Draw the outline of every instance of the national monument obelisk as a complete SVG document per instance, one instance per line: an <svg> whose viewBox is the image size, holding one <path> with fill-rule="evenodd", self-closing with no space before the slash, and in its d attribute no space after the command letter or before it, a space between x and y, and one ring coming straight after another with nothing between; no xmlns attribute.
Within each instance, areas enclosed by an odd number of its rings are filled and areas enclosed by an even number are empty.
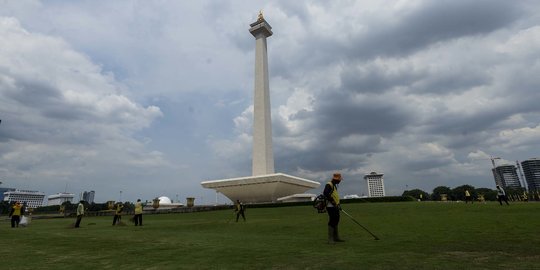
<svg viewBox="0 0 540 270"><path fill-rule="evenodd" d="M201 182L202 187L214 189L228 197L232 202L239 200L250 203L275 202L278 198L304 192L310 189L316 188L321 184L317 182L288 175L274 172L274 162L272 146L272 137L271 114L269 84L268 59L267 52L267 38L272 35L271 27L260 12L257 21L251 24L249 31L256 38L255 57L254 109L253 122L253 141L252 164L252 176L219 180L214 180Z"/></svg>
<svg viewBox="0 0 540 270"><path fill-rule="evenodd" d="M267 51L267 38L273 34L270 26L263 17L260 12L257 21L251 24L250 33L256 38L255 60L254 104L253 125L252 175L274 174L274 163L272 145L272 138L271 115L270 105L269 82L268 62Z"/></svg>

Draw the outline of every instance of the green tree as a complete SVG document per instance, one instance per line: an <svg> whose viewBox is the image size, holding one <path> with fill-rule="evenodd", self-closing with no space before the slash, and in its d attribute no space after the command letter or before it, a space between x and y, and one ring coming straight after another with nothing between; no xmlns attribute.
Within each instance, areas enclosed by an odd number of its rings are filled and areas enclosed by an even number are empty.
<svg viewBox="0 0 540 270"><path fill-rule="evenodd" d="M10 209L10 203L7 201L0 201L0 214L8 214Z"/></svg>
<svg viewBox="0 0 540 270"><path fill-rule="evenodd" d="M420 200L420 195L422 195L422 200L429 200L429 194L426 192L422 190L418 189L414 189L412 190L405 190L402 195L403 196L409 196L414 198L418 200L419 198Z"/></svg>
<svg viewBox="0 0 540 270"><path fill-rule="evenodd" d="M485 200L488 201L493 201L497 200L497 192L498 191L487 188L478 188L475 190L477 195L483 195Z"/></svg>
<svg viewBox="0 0 540 270"><path fill-rule="evenodd" d="M456 188L452 189L452 199L455 200L465 200L465 191L468 190L471 195L473 199L477 198L476 190L475 190L474 186L468 185L461 185L463 186L454 187Z"/></svg>
<svg viewBox="0 0 540 270"><path fill-rule="evenodd" d="M437 186L433 191L431 195L431 199L435 201L440 201L441 199L441 194L446 194L449 196L450 196L451 190L449 187L443 186ZM450 200L450 197L449 198Z"/></svg>

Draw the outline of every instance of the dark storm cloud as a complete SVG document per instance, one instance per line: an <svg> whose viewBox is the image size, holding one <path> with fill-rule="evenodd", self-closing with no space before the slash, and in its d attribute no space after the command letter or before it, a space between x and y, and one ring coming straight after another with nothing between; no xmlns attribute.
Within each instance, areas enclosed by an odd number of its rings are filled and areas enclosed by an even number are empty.
<svg viewBox="0 0 540 270"><path fill-rule="evenodd" d="M408 85L421 77L409 71L401 71L398 73L390 73L387 69L374 65L361 68L357 68L351 65L350 67L344 69L344 70L341 74L341 79L342 87L358 93L381 93L397 86Z"/></svg>
<svg viewBox="0 0 540 270"><path fill-rule="evenodd" d="M302 46L302 50L293 55L283 54L274 54L271 69L272 74L288 78L301 67L308 67L344 61L373 59L379 57L402 57L418 51L435 43L462 37L486 34L508 26L516 20L521 11L520 6L510 1L493 1L481 0L479 1L428 1L409 10L406 9L393 15L391 19L382 20L374 17L362 19L355 19L351 18L351 22L362 24L367 30L363 32L348 32L349 39L341 40L322 36L316 32L304 36L303 40L296 40ZM319 29L309 29L310 20L300 16L306 26L305 31L315 31ZM474 77L469 79L468 84L474 85L485 77ZM372 86L376 90L384 85L374 85L372 81L366 81L367 86ZM279 51L283 51L287 45L283 44L276 48ZM283 26L277 22L278 27ZM276 45L271 43L270 47ZM370 91L367 87L365 91Z"/></svg>
<svg viewBox="0 0 540 270"><path fill-rule="evenodd" d="M374 21L366 23L369 28L367 33L356 36L348 47L351 54L364 58L370 58L376 55L383 56L403 56L419 50L434 43L466 36L486 34L509 25L517 19L519 14L519 6L511 1L490 1L486 0L474 1L464 1L448 0L444 1L427 1L422 5L418 5L416 9L405 10L390 21Z"/></svg>
<svg viewBox="0 0 540 270"><path fill-rule="evenodd" d="M405 160L403 166L404 169L412 171L422 171L431 169L436 168L443 167L448 164L448 160L441 158L434 159L430 158L431 159L423 159L408 161Z"/></svg>
<svg viewBox="0 0 540 270"><path fill-rule="evenodd" d="M282 148L276 145L275 167L281 171L295 171L299 168L304 170L317 171L339 170L345 168L353 168L363 164L367 161L369 154L364 154L373 150L371 149L357 149L358 153L346 153L336 145L336 140L321 140L318 144L314 146L308 151L301 151ZM374 148L375 145L363 145L363 147Z"/></svg>
<svg viewBox="0 0 540 270"><path fill-rule="evenodd" d="M479 111L473 113L461 112L457 112L439 113L430 117L426 124L429 125L428 132L438 134L445 134L450 135L474 133L488 129L497 122L509 115L507 111L496 109L489 109L491 110Z"/></svg>
<svg viewBox="0 0 540 270"><path fill-rule="evenodd" d="M44 82L22 79L18 79L16 91L9 93L10 97L17 101L26 107L30 107L36 110L40 110L40 114L51 121L60 120L77 120L84 119L92 115L81 107L70 105L65 101L62 93L59 89Z"/></svg>
<svg viewBox="0 0 540 270"><path fill-rule="evenodd" d="M302 135L307 135L309 139L314 140L309 149L301 150L284 147L275 144L276 150L276 166L293 171L299 168L315 171L323 170L333 170L343 168L355 168L365 163L372 154L387 151L381 147L382 137L391 137L414 121L414 112L410 111L398 101L392 100L385 102L378 99L373 101L368 97L360 97L341 88L340 92L328 93L317 97L313 111L302 110L291 117L291 120L300 121L307 121L303 129ZM287 133L285 124L275 120L273 125L278 127L275 131L274 136L279 137L295 136Z"/></svg>
<svg viewBox="0 0 540 270"><path fill-rule="evenodd" d="M478 86L487 85L491 82L492 78L486 74L486 71L475 69L470 69L466 67L454 70L443 70L439 72L433 72L429 74L423 74L422 79L415 82L409 87L408 92L416 94L435 94L439 95L456 94L466 91Z"/></svg>
<svg viewBox="0 0 540 270"><path fill-rule="evenodd" d="M385 135L392 134L404 128L413 120L414 114L401 104L399 100L389 100L386 102L379 99L373 99L368 96L359 97L352 94L344 93L340 94L336 93L329 93L317 98L314 115L317 123L317 128L321 130L325 130L328 137L337 137L346 136L352 134L380 134Z"/></svg>

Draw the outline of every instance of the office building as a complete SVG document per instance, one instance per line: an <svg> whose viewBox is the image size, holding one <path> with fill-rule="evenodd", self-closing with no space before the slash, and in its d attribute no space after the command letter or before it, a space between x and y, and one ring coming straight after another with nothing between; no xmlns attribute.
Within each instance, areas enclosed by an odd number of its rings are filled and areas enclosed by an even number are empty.
<svg viewBox="0 0 540 270"><path fill-rule="evenodd" d="M529 191L539 191L540 189L540 159L538 158L532 158L521 162L521 166L523 170Z"/></svg>
<svg viewBox="0 0 540 270"><path fill-rule="evenodd" d="M504 164L496 167L492 169L496 185L498 185L504 188L520 188L522 187L518 177L517 170L516 166L508 164Z"/></svg>
<svg viewBox="0 0 540 270"><path fill-rule="evenodd" d="M80 199L85 201L91 204L95 202L94 201L95 191L88 191L90 192L84 191L80 197Z"/></svg>

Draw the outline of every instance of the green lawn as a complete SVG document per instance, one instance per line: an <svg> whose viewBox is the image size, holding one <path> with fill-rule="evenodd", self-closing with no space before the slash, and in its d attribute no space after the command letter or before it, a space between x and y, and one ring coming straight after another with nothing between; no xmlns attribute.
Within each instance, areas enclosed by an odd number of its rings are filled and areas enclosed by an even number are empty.
<svg viewBox="0 0 540 270"><path fill-rule="evenodd" d="M319 214L310 206L250 209L246 211L247 222L234 222L232 210L179 214L144 215L144 226L111 226L112 217L85 217L79 229L68 228L74 219L47 219L33 220L28 228L11 229L5 216L0 217L0 248L3 258L0 269L463 269L540 269L540 203L516 203L509 206L500 206L496 203L479 204L424 202L408 202L404 203L363 203L342 205L344 209L381 239L377 241L345 215L341 216L340 233L347 242L329 246L326 241L327 214Z"/></svg>

